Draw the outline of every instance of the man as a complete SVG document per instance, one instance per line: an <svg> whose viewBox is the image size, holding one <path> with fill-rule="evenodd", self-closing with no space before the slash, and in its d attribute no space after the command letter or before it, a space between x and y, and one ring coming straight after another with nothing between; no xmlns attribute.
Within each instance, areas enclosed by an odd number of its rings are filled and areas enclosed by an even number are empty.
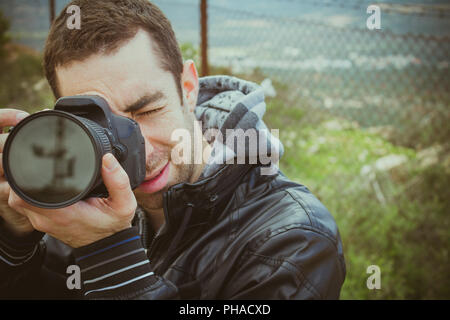
<svg viewBox="0 0 450 320"><path fill-rule="evenodd" d="M255 130L275 154L282 151L261 120L265 107L262 89L256 84L232 77L218 76L200 78L192 61L183 61L170 23L156 6L145 0L127 0L99 1L76 0L69 3L81 7L81 30L66 28L64 9L51 28L45 48L44 65L47 78L56 97L78 95L99 95L105 99L114 113L132 118L138 122L145 140L147 174L144 182L133 193L126 174L114 157L108 154L103 157L102 176L110 195L109 199L91 198L62 209L46 210L29 205L12 192L3 177L1 181L1 215L3 219L0 234L0 286L3 297L117 299L337 299L345 277L345 266L340 237L334 219L321 203L303 186L290 181L271 163L264 160L265 148L251 146L239 150L217 138L231 130ZM191 153L181 161L177 158L178 141L173 139L173 133L180 129L194 137L191 146L201 146L202 161L196 161ZM26 115L16 110L5 109L0 112L1 126L14 125ZM76 289L76 281L70 286L68 266L80 266L82 286ZM3 133L1 141L2 149L6 137ZM219 135L210 135L215 128Z"/></svg>

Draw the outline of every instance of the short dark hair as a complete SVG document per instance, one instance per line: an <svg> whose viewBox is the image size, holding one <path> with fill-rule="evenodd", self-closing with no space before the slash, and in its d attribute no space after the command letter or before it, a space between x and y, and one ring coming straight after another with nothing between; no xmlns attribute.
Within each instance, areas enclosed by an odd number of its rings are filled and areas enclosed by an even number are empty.
<svg viewBox="0 0 450 320"><path fill-rule="evenodd" d="M60 94L56 77L56 67L64 65L73 61L81 61L96 53L108 54L113 53L119 49L121 45L134 37L139 29L145 30L156 43L155 50L163 69L172 73L182 102L181 76L183 69L182 55L170 22L158 7L147 0L72 0L63 10L52 24L45 46L44 55L44 72L55 97L59 98ZM76 5L80 8L81 16L81 29L69 29L66 24L68 16L65 10L72 5Z"/></svg>

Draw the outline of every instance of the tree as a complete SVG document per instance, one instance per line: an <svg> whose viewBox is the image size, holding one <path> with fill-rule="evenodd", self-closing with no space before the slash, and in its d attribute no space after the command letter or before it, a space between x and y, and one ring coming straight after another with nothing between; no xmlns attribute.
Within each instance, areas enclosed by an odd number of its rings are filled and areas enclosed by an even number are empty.
<svg viewBox="0 0 450 320"><path fill-rule="evenodd" d="M7 34L8 29L9 31L10 24L6 17L4 15L2 11L0 9L0 60L4 59L5 53L5 46L10 40L9 36Z"/></svg>

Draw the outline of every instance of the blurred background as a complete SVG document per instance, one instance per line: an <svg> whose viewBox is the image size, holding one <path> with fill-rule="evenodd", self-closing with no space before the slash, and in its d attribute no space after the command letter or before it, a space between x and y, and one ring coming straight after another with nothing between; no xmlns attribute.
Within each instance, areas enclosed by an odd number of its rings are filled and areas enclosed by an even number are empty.
<svg viewBox="0 0 450 320"><path fill-rule="evenodd" d="M450 5L448 1L414 0L388 0L374 3L364 0L161 0L155 1L172 23L185 59L194 59L202 75L229 74L259 83L265 88L267 109L264 119L270 128L278 129L286 150L279 167L291 179L307 186L328 208L336 220L342 237L347 267L347 276L341 294L341 299L450 299L449 249L450 241L450 142L450 72ZM54 101L42 70L42 52L53 12L59 13L69 1L63 0L0 0L0 107L18 108L33 112L53 105ZM366 284L369 265L377 265L381 272L381 288L370 290ZM380 29L369 30L366 24L371 15L366 9L371 3L380 7Z"/></svg>

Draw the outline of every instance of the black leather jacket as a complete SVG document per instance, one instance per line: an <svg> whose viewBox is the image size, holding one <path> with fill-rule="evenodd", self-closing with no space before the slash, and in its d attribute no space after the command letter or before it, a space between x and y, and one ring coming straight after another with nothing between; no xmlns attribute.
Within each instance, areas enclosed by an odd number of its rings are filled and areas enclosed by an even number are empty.
<svg viewBox="0 0 450 320"><path fill-rule="evenodd" d="M145 251L150 263L151 275L123 286L118 291L110 290L96 291L85 297L95 299L327 299L337 299L346 274L342 245L336 224L332 216L316 197L304 186L290 181L279 171L277 175L267 176L259 174L261 167L248 165L227 165L212 176L193 184L184 183L173 186L164 194L164 208L166 223L157 235L150 230L143 214L139 210L134 220L135 227L125 231L127 237L134 234L140 234L140 240L135 249L149 248ZM67 266L76 263L76 258L89 256L87 249L72 249L55 239L45 236L33 257L18 267L2 267L0 277L0 289L3 297L48 298L82 298L87 288L69 290L66 283L68 278Z"/></svg>

